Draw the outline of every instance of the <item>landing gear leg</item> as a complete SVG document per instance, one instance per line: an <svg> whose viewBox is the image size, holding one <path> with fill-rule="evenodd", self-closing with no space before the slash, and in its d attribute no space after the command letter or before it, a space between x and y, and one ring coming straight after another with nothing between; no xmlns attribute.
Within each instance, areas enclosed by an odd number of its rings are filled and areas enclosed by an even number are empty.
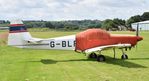
<svg viewBox="0 0 149 81"><path fill-rule="evenodd" d="M123 49L121 49L122 51L122 54L121 59L128 59L128 58L127 54L123 51Z"/></svg>
<svg viewBox="0 0 149 81"><path fill-rule="evenodd" d="M115 48L113 48L114 56L114 60L115 58L115 53L116 55Z"/></svg>

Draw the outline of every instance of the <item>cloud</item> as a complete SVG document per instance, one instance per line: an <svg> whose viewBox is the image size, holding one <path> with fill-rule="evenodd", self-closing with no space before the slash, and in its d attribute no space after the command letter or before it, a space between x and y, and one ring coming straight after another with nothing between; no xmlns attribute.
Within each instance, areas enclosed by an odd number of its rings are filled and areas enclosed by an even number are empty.
<svg viewBox="0 0 149 81"><path fill-rule="evenodd" d="M41 20L39 19L48 20L63 20L88 19L98 19L102 20L112 18L118 18L127 19L131 16L134 15L141 14L144 12L149 10L148 4L149 6L149 1L145 0L12 0L0 0L0 19L12 19L16 18L25 19L29 19L31 20L36 19Z"/></svg>

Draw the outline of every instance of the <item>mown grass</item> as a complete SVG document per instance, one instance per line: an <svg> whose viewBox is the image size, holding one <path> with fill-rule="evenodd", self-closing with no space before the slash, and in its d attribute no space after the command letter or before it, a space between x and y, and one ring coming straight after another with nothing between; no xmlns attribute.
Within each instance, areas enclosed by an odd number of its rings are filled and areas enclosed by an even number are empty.
<svg viewBox="0 0 149 81"><path fill-rule="evenodd" d="M0 81L148 81L149 79L149 47L148 49L149 43L149 36L148 38L149 32L141 32L141 36L143 36L144 40L139 43L137 49L135 48L130 51L125 52L129 55L129 60L122 60L120 59L121 55L121 51L120 50L116 50L117 52L116 59L113 59L113 54L112 50L102 52L106 57L106 61L101 63L102 62L97 62L93 59L88 59L86 58L88 57L83 54L75 53L74 51L54 50L41 50L25 49L21 49L9 46L0 46ZM52 37L56 37L66 35L75 34L78 32L68 32L52 31L46 32L31 32L32 36L37 37L45 38ZM136 34L133 32L113 32L111 33L132 34Z"/></svg>

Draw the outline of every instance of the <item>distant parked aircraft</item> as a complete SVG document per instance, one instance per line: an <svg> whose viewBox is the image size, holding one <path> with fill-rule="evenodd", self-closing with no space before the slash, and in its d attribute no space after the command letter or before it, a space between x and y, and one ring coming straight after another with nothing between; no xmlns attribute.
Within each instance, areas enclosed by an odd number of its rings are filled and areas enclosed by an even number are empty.
<svg viewBox="0 0 149 81"><path fill-rule="evenodd" d="M111 48L113 48L114 50L114 54L115 56L115 48L119 48L122 50L122 54L121 58L124 59L128 59L128 57L124 51L123 49L125 48L125 49L129 48L130 49L137 44L137 42L142 40L143 38L139 36L129 35L119 35L111 34L105 31L106 30L96 29L89 29L85 31L79 33L75 35L71 35L67 36L52 38L45 39L37 38L33 38L27 30L27 29L21 20L14 20L16 21L11 21L9 31L8 41L8 45L17 47L21 48L25 48L42 49L51 49L68 50L74 50L77 52L86 53L84 54L89 54L89 57L92 58L96 58L98 62L99 61L105 61L105 57L101 54L101 51Z"/></svg>

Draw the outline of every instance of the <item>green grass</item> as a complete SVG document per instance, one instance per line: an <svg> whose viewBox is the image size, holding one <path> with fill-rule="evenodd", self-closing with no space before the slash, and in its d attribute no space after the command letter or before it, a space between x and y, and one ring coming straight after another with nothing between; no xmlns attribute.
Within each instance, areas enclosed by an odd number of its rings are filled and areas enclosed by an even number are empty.
<svg viewBox="0 0 149 81"><path fill-rule="evenodd" d="M93 59L88 59L86 58L88 57L83 54L75 53L74 51L54 50L41 50L25 49L21 49L13 47L7 46L0 46L0 81L148 81L149 79L149 48L148 50L149 42L149 32L141 32L141 36L143 36L144 40L138 43L138 49L135 48L130 51L127 51L128 57L129 55L129 60L125 60L125 61L120 59L121 54L121 50L116 50L117 52L116 59L113 59L113 54L112 50L110 50L102 52L106 57L106 61L101 63L102 62L97 62ZM76 32L69 32L51 31L49 32L31 32L32 35L36 37L48 38L49 37L54 37L73 34L78 33ZM114 33L121 33L121 34L125 33L134 34L133 32L111 32Z"/></svg>

